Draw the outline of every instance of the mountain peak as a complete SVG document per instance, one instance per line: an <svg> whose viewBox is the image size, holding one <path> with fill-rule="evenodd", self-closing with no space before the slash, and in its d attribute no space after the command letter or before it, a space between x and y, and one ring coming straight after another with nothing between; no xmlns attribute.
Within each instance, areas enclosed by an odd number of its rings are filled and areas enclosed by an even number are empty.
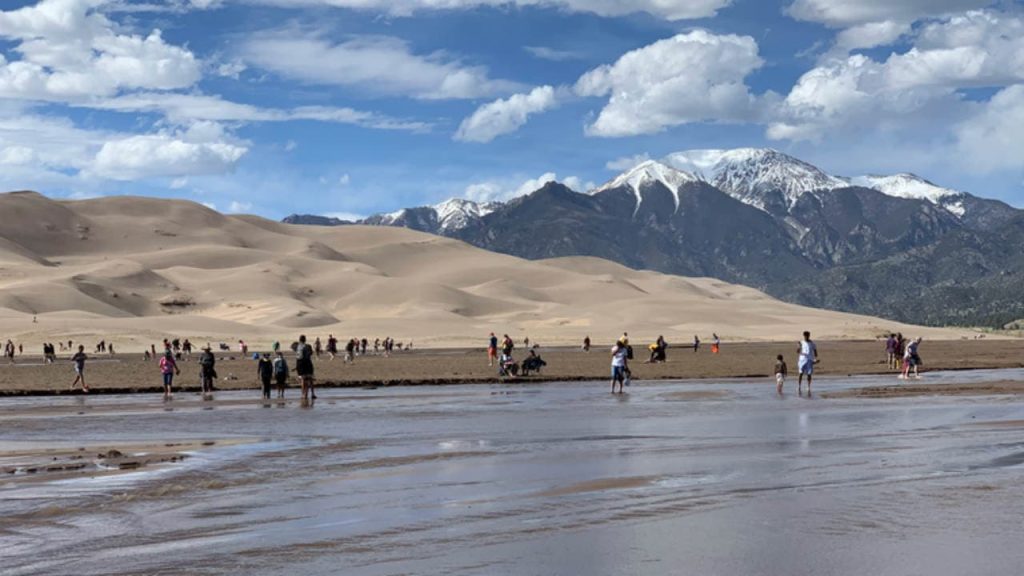
<svg viewBox="0 0 1024 576"><path fill-rule="evenodd" d="M493 212L503 204L499 202L477 202L462 198L451 198L432 207L436 213L439 227L443 230L456 230L464 228L474 221Z"/></svg>
<svg viewBox="0 0 1024 576"><path fill-rule="evenodd" d="M643 200L642 193L642 188L659 182L673 194L677 211L680 203L679 190L682 185L700 181L700 178L693 174L654 160L648 160L621 174L606 184L596 189L593 193L620 188L630 188L633 192L637 199L636 210L638 210Z"/></svg>
<svg viewBox="0 0 1024 576"><path fill-rule="evenodd" d="M780 194L787 208L792 206L804 193L847 187L848 183L841 179L830 175L808 163L771 148L741 148L729 150L695 150L678 152L668 156L665 162L679 169L690 170L723 191L746 203L762 209L766 207L768 195Z"/></svg>
<svg viewBox="0 0 1024 576"><path fill-rule="evenodd" d="M929 200L933 203L939 203L944 198L951 196L960 196L964 193L955 190L944 188L914 174L908 173L902 173L888 176L876 175L861 176L849 179L851 183L860 186L875 189L890 196L905 198Z"/></svg>

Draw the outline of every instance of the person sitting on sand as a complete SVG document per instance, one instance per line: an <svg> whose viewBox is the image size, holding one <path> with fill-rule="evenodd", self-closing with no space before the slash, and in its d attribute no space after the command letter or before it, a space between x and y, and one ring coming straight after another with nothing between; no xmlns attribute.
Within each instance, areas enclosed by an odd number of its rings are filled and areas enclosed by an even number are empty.
<svg viewBox="0 0 1024 576"><path fill-rule="evenodd" d="M77 353L71 358L75 368L76 376L69 389L74 390L77 384L80 382L82 386L83 393L88 393L89 389L84 376L85 363L88 358L84 351L84 345L79 345Z"/></svg>
<svg viewBox="0 0 1024 576"><path fill-rule="evenodd" d="M785 361L783 355L779 354L776 359L777 360L774 369L778 395L782 396L785 379L788 374L788 369Z"/></svg>
<svg viewBox="0 0 1024 576"><path fill-rule="evenodd" d="M173 398L172 393L173 378L177 374L181 374L172 352L169 348L159 362L159 366L162 377L164 390L163 401L168 401Z"/></svg>
<svg viewBox="0 0 1024 576"><path fill-rule="evenodd" d="M799 372L798 381L798 395L802 395L802 384L805 374L807 378L808 396L811 397L811 386L814 366L818 361L818 354L815 343L811 340L809 331L803 332L803 338L798 349L798 368Z"/></svg>
<svg viewBox="0 0 1024 576"><path fill-rule="evenodd" d="M283 399L285 394L285 390L289 376L289 370L287 362L282 354L279 350L275 355L273 363L273 370L278 394L278 398Z"/></svg>
<svg viewBox="0 0 1024 576"><path fill-rule="evenodd" d="M620 394L624 392L623 388L626 377L626 372L628 369L628 354L627 345L620 340L612 349L611 372L611 383L612 393L616 394L616 383L618 383Z"/></svg>
<svg viewBox="0 0 1024 576"><path fill-rule="evenodd" d="M527 376L532 372L540 373L542 368L548 364L538 355L534 349L531 349L526 359L522 363L521 367L523 376Z"/></svg>

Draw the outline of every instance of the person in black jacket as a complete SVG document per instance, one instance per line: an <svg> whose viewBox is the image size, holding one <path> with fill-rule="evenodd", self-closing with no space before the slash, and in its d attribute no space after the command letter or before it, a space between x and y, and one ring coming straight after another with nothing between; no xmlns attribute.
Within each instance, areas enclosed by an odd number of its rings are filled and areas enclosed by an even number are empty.
<svg viewBox="0 0 1024 576"><path fill-rule="evenodd" d="M268 353L263 353L257 365L257 373L262 385L262 398L268 401L271 397L271 388L274 369L273 364Z"/></svg>

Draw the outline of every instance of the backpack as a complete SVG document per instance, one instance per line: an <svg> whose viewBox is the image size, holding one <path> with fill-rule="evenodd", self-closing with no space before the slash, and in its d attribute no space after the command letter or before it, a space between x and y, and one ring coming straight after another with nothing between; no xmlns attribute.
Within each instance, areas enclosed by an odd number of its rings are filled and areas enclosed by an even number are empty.
<svg viewBox="0 0 1024 576"><path fill-rule="evenodd" d="M275 376L282 376L287 377L289 373L288 363L282 358L278 358L273 361L274 371Z"/></svg>

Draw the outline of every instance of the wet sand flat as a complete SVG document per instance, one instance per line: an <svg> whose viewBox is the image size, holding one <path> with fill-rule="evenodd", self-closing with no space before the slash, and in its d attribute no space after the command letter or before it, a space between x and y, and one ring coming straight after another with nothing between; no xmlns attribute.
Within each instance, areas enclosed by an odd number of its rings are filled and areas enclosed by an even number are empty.
<svg viewBox="0 0 1024 576"><path fill-rule="evenodd" d="M1015 395L1024 394L1024 381L1008 380L989 382L978 382L951 384L945 383L919 383L914 380L910 380L905 383L883 386L874 386L840 391L823 394L824 398L873 398L878 399L902 397L937 396L976 396L999 395Z"/></svg>
<svg viewBox="0 0 1024 576"><path fill-rule="evenodd" d="M494 384L468 386L324 390L315 404L253 401L249 391L224 391L209 403L187 395L167 405L131 395L8 398L0 415L2 457L35 461L117 449L128 457L181 453L189 456L112 474L44 475L10 474L0 478L0 558L6 574L119 575L177 573L396 576L402 574L566 574L655 576L668 573L747 574L999 575L1016 573L1021 563L1024 450L1019 438L1024 402L1017 396L850 398L825 399L844 390L885 386L891 376L823 377L816 397L777 396L767 380L645 381L613 397L603 381L537 386ZM929 373L925 383L951 386L1024 380L1024 370Z"/></svg>
<svg viewBox="0 0 1024 576"><path fill-rule="evenodd" d="M325 354L316 360L317 381L323 386L431 385L498 381L496 368L488 366L484 349L437 349L395 353L390 357L372 355L357 357L353 364L345 364L340 357L332 360ZM706 345L694 354L692 348L673 347L669 351L668 362L663 364L645 364L645 343L634 343L636 357L632 364L634 380L770 377L776 354L784 354L789 365L791 378L795 378L797 342L766 343L724 343L720 354L712 354ZM921 349L926 371L989 368L1015 368L1024 366L1024 340L960 340L956 341L926 341ZM87 377L93 392L158 392L161 384L157 362L144 362L139 355L119 355L114 357L98 356L87 365ZM74 376L71 364L66 358L53 365L42 365L37 359L24 358L16 365L0 365L0 395L65 393ZM818 343L822 361L816 368L817 375L828 376L887 373L882 341L823 341ZM548 364L541 376L518 379L523 382L541 381L602 380L609 377L608 345L594 345L590 353L564 348L538 350ZM256 362L234 353L218 353L218 389L256 389ZM198 365L194 362L181 362L182 374L176 380L176 386L194 389L198 387ZM515 357L521 361L525 353L517 349Z"/></svg>

